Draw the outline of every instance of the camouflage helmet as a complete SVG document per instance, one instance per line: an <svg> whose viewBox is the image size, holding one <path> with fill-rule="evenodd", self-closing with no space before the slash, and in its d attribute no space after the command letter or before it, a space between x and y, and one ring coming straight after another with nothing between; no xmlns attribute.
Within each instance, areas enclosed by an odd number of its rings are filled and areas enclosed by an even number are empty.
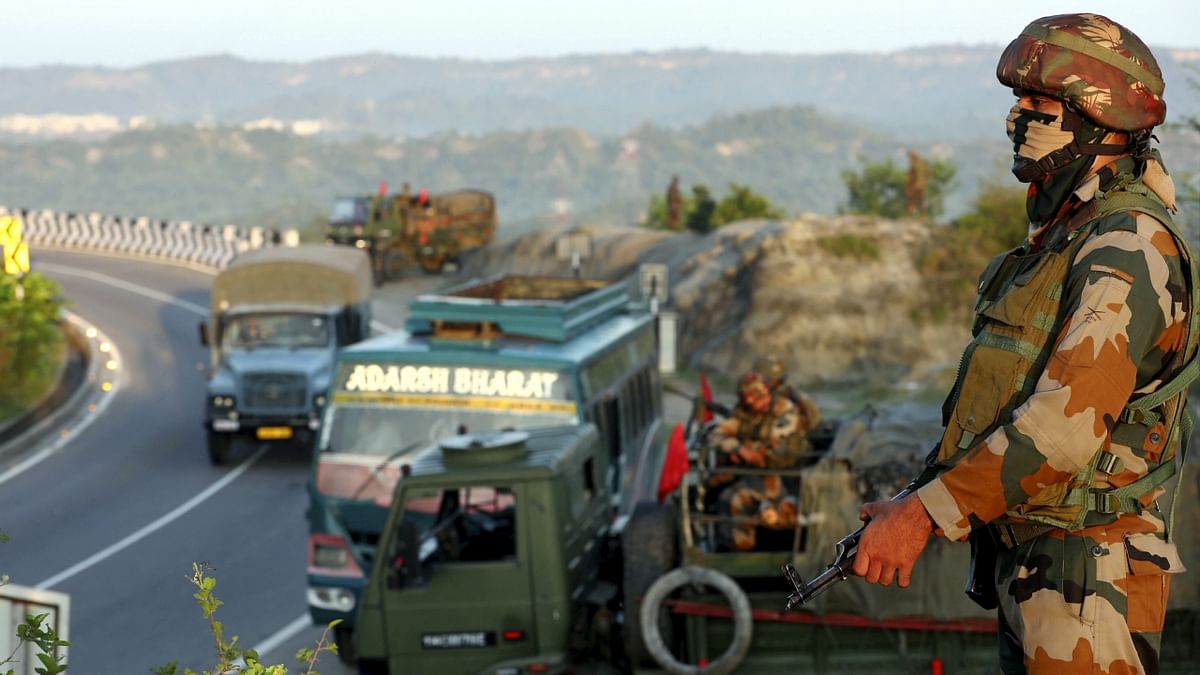
<svg viewBox="0 0 1200 675"><path fill-rule="evenodd" d="M775 356L771 355L766 355L755 358L753 366L753 370L761 375L767 384L772 387L781 384L785 381L787 373L782 360Z"/></svg>
<svg viewBox="0 0 1200 675"><path fill-rule="evenodd" d="M770 389L763 377L758 371L748 371L739 378L737 383L738 389L738 395L740 400L746 402L765 396L770 396Z"/></svg>
<svg viewBox="0 0 1200 675"><path fill-rule="evenodd" d="M1163 122L1166 108L1163 98L1164 84L1160 68L1147 46L1132 32L1106 17L1089 13L1045 16L1032 22L1004 50L997 67L997 77L1002 83L1015 89L1042 94L1064 101L1099 126L1118 131L1135 131L1149 129Z"/></svg>

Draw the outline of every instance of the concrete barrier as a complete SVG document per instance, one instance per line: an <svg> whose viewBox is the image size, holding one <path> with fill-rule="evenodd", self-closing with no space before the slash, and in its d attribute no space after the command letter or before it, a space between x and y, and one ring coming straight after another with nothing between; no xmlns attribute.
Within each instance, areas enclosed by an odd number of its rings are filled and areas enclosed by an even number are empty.
<svg viewBox="0 0 1200 675"><path fill-rule="evenodd" d="M241 251L277 245L294 246L300 242L297 230L274 231L261 228L244 228L233 225L205 225L182 221L167 221L143 217L108 216L93 212L81 214L48 210L17 209L0 206L0 215L17 215L24 221L24 238L29 245L48 248L80 250L183 263L215 269L226 267Z"/></svg>

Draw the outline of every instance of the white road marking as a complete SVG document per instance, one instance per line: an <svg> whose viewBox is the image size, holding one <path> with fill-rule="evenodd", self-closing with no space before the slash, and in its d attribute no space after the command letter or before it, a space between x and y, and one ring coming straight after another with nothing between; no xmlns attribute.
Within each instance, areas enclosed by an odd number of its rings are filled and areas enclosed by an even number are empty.
<svg viewBox="0 0 1200 675"><path fill-rule="evenodd" d="M42 262L37 267L58 274L81 277L118 288L187 310L203 317L207 317L209 309L174 297L169 295L100 273L88 270L81 270L71 267Z"/></svg>
<svg viewBox="0 0 1200 675"><path fill-rule="evenodd" d="M306 629L312 627L311 617L307 611L305 612L275 633L251 648L258 653L261 658L301 632Z"/></svg>
<svg viewBox="0 0 1200 675"><path fill-rule="evenodd" d="M86 570L134 544L181 517L211 497L242 474L267 452L269 446L264 443L249 457L233 470L208 487L168 513L99 552L76 564L36 584L35 588L43 589L52 587Z"/></svg>
<svg viewBox="0 0 1200 675"><path fill-rule="evenodd" d="M110 378L100 378L111 383L111 388L104 393L88 416L76 419L78 423L65 434L61 434L52 442L0 473L0 486L41 462L56 452L78 435L98 418L114 399L122 384L122 369L117 369ZM93 324L69 311L66 316L67 320L84 328L84 333L93 335L88 341L110 344L109 359L122 363L119 351L107 336L98 330ZM33 434L39 433L43 424L38 424L26 432ZM83 387L99 386L93 382L84 382Z"/></svg>

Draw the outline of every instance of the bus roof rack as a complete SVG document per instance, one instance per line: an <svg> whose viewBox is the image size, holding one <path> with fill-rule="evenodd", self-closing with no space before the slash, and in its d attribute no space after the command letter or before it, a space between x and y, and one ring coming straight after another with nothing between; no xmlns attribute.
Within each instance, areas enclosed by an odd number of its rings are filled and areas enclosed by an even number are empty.
<svg viewBox="0 0 1200 675"><path fill-rule="evenodd" d="M485 340L502 336L520 336L558 342L566 341L605 320L626 310L629 304L628 287L624 282L518 275L498 275L465 283L431 294L421 294L411 301L406 328L412 333L455 339Z"/></svg>

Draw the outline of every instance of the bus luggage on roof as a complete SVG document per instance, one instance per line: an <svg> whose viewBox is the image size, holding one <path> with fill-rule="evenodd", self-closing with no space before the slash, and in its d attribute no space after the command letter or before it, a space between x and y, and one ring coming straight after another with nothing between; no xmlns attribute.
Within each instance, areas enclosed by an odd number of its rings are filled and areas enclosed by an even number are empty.
<svg viewBox="0 0 1200 675"><path fill-rule="evenodd" d="M413 333L455 338L493 338L501 335L531 337L560 343L625 310L630 300L626 283L594 280L516 275L500 275L455 286L433 294L420 295L411 302L407 329Z"/></svg>

